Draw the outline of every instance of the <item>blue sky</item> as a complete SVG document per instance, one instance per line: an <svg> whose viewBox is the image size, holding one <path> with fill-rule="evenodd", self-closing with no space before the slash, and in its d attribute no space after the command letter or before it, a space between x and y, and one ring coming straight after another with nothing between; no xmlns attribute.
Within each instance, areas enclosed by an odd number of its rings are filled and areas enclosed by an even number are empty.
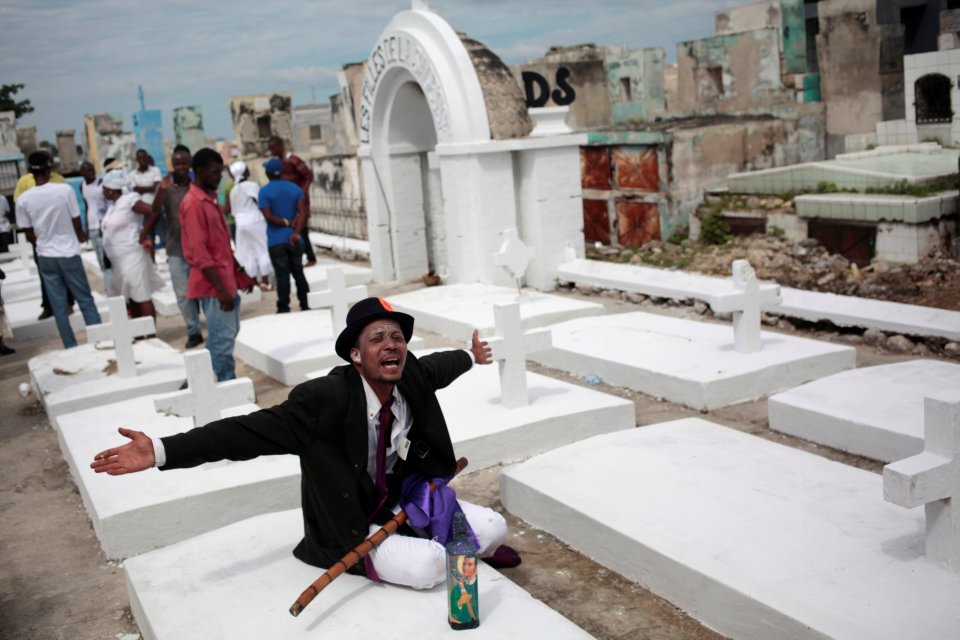
<svg viewBox="0 0 960 640"><path fill-rule="evenodd" d="M123 113L126 128L131 128L131 113L138 110L137 85L144 87L147 108L163 109L164 129L170 134L170 110L178 105L202 105L207 135L233 138L227 104L229 96L280 91L292 92L295 105L312 101L324 102L338 90L336 73L345 63L363 61L394 13L410 7L409 0L344 1L242 0L220 3L173 0L142 2L126 0L78 0L70 1L4 0L0 5L2 82L26 84L18 96L30 99L36 111L21 119L20 124L38 126L40 138L52 140L56 129L76 129L80 141L83 114L100 112ZM430 7L457 29L484 43L510 65L541 56L550 46L586 43L665 48L669 62L674 60L676 43L712 35L715 11L746 3L741 0L677 0L673 2L646 0L431 0Z"/></svg>

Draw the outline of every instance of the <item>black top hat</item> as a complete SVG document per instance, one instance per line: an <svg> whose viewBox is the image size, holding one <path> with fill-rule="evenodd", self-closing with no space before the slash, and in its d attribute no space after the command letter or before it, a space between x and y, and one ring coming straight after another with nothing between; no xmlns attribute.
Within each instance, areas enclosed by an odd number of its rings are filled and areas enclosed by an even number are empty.
<svg viewBox="0 0 960 640"><path fill-rule="evenodd" d="M390 319L396 321L400 326L406 343L411 340L414 323L414 318L408 314L394 311L388 301L382 298L370 297L356 303L348 312L345 327L337 338L335 348L336 353L345 360L350 361L350 352L364 328L373 321L380 319Z"/></svg>

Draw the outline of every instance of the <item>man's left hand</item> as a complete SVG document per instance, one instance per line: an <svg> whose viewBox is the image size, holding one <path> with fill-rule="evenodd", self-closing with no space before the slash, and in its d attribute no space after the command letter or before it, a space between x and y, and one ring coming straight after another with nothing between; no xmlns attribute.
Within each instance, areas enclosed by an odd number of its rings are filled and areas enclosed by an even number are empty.
<svg viewBox="0 0 960 640"><path fill-rule="evenodd" d="M481 341L479 338L479 333L477 329L475 329L472 338L472 344L470 350L474 357L476 364L486 365L492 363L492 352L486 341Z"/></svg>
<svg viewBox="0 0 960 640"><path fill-rule="evenodd" d="M291 234L290 239L290 244L294 246L297 245L300 241L300 234L295 231Z"/></svg>

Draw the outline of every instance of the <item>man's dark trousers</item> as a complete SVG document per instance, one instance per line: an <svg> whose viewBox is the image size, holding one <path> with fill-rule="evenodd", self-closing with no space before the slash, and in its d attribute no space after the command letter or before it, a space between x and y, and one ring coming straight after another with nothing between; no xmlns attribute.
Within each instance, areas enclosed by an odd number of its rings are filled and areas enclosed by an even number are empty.
<svg viewBox="0 0 960 640"><path fill-rule="evenodd" d="M286 312L290 311L290 276L292 275L296 284L297 296L302 311L309 308L307 297L309 286L303 273L302 258L302 249L303 245L302 241L294 245L287 243L270 246L268 250L275 273L277 296L277 312Z"/></svg>

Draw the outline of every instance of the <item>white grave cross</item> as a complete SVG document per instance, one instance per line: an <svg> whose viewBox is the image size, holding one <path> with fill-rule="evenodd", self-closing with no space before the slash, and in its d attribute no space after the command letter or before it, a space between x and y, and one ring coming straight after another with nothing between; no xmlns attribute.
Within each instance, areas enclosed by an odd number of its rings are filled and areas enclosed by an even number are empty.
<svg viewBox="0 0 960 640"><path fill-rule="evenodd" d="M327 289L322 291L308 293L308 303L311 308L331 308L333 336L336 336L346 325L346 318L349 307L354 303L368 297L366 285L359 285L350 287L346 287L344 272L341 267L331 267L326 270Z"/></svg>
<svg viewBox="0 0 960 640"><path fill-rule="evenodd" d="M501 234L504 238L499 250L494 256L494 262L497 266L501 266L509 272L516 282L519 294L521 290L521 281L531 260L534 256L534 251L525 245L519 237L515 228L511 228L506 230Z"/></svg>
<svg viewBox="0 0 960 640"><path fill-rule="evenodd" d="M960 391L948 391L924 398L924 451L914 456L886 465L883 472L884 500L908 508L925 505L926 529L926 559L960 574Z"/></svg>
<svg viewBox="0 0 960 640"><path fill-rule="evenodd" d="M134 338L156 333L156 327L153 317L143 317L132 320L128 318L125 301L122 296L108 298L108 306L110 322L86 327L88 341L113 340L119 376L124 377L136 377L136 364L133 351L133 344Z"/></svg>
<svg viewBox="0 0 960 640"><path fill-rule="evenodd" d="M529 405L526 372L526 354L544 350L552 347L552 333L545 328L523 334L519 303L494 305L496 337L488 341L494 360L498 361L501 391L501 403L508 408L514 408Z"/></svg>
<svg viewBox="0 0 960 640"><path fill-rule="evenodd" d="M196 428L221 418L221 410L238 405L255 402L255 394L252 382L249 378L236 379L220 383L216 382L209 352L204 349L184 354L184 359L188 382L188 389L160 396L153 401L157 411L183 417L192 416Z"/></svg>
<svg viewBox="0 0 960 640"><path fill-rule="evenodd" d="M761 305L766 304L780 304L780 285L766 286L761 290L754 270L747 260L735 260L732 264L734 293L711 296L708 301L714 311L722 313L733 312L734 342L736 351L743 353L753 353L761 350Z"/></svg>

